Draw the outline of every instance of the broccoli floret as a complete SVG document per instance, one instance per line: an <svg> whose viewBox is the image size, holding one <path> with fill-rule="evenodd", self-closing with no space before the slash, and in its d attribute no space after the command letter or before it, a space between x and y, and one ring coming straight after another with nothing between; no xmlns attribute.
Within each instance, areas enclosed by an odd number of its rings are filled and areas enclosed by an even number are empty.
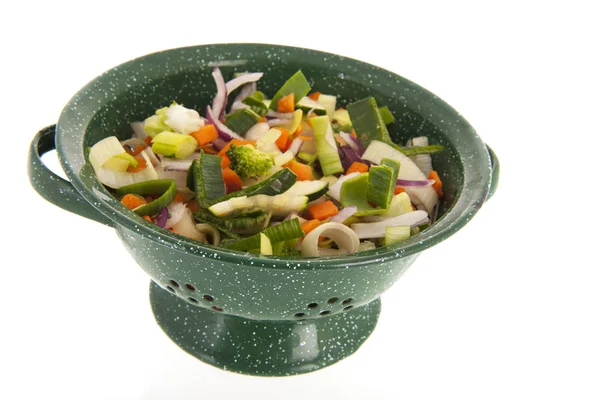
<svg viewBox="0 0 600 400"><path fill-rule="evenodd" d="M240 177L245 178L257 176L262 176L268 173L273 165L273 161L270 155L257 149L252 145L237 146L233 143L230 148L226 153L230 160L231 161L230 168L237 173Z"/></svg>
<svg viewBox="0 0 600 400"><path fill-rule="evenodd" d="M297 257L301 256L301 251L293 247L285 245L282 249L280 255L282 256L293 257Z"/></svg>

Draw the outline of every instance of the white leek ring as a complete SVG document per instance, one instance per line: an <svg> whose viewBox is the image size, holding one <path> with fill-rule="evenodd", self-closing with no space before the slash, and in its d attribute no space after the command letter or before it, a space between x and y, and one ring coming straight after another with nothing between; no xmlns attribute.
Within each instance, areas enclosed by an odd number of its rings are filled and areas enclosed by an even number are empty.
<svg viewBox="0 0 600 400"><path fill-rule="evenodd" d="M357 252L360 244L358 237L354 231L341 223L329 222L319 226L307 234L301 244L301 251L303 256L314 257L323 255L331 255L332 252L328 251L324 254L323 249L320 249L318 245L319 237L322 236L332 239L337 245L339 249L335 254L348 254Z"/></svg>

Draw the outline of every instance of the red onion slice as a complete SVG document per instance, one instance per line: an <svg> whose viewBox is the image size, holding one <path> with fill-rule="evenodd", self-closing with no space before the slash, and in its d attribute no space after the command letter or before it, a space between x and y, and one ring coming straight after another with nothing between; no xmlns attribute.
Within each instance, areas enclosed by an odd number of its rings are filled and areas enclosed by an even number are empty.
<svg viewBox="0 0 600 400"><path fill-rule="evenodd" d="M432 180L414 180L398 179L397 181L397 185L402 186L414 186L419 187L430 186L436 181Z"/></svg>
<svg viewBox="0 0 600 400"><path fill-rule="evenodd" d="M353 139L351 135L345 132L341 131L339 133L342 138L352 149L358 153L359 151L358 145L357 144Z"/></svg>
<svg viewBox="0 0 600 400"><path fill-rule="evenodd" d="M233 103L240 102L250 95L256 91L257 91L257 86L256 82L252 82L254 83L247 84L241 88L239 92L234 99Z"/></svg>
<svg viewBox="0 0 600 400"><path fill-rule="evenodd" d="M225 141L229 141L233 138L241 139L243 138L234 132L225 125L216 117L216 113L214 113L210 106L207 106L207 118L209 122L215 126L220 137L224 139Z"/></svg>
<svg viewBox="0 0 600 400"><path fill-rule="evenodd" d="M217 87L217 93L213 100L212 107L213 110L218 119L220 119L224 113L227 102L227 96L228 94L226 85L220 69L217 66L212 73L214 79Z"/></svg>
<svg viewBox="0 0 600 400"><path fill-rule="evenodd" d="M219 151L226 146L227 142L223 139L221 137L217 137L211 142L215 150Z"/></svg>
<svg viewBox="0 0 600 400"><path fill-rule="evenodd" d="M226 83L226 89L227 93L231 93L239 87L243 85L248 83L255 82L262 78L263 74L262 72L257 72L255 73L247 73L239 76L231 80Z"/></svg>
<svg viewBox="0 0 600 400"><path fill-rule="evenodd" d="M155 222L159 227L164 228L166 224L168 217L169 213L167 207L165 207L161 209L156 218L156 222Z"/></svg>
<svg viewBox="0 0 600 400"><path fill-rule="evenodd" d="M340 212L330 219L330 222L335 222L342 223L346 220L352 216L358 211L356 206L350 206L348 207L344 207Z"/></svg>

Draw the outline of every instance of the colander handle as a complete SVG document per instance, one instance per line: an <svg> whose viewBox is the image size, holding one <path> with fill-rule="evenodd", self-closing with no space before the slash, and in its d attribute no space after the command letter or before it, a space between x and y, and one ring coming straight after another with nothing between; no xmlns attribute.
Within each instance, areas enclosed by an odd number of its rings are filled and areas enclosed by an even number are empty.
<svg viewBox="0 0 600 400"><path fill-rule="evenodd" d="M487 196L486 201L490 199L494 194L496 192L499 181L500 165L499 160L495 153L487 143L486 146L490 157L491 163L492 174L491 175L491 182L490 189Z"/></svg>
<svg viewBox="0 0 600 400"><path fill-rule="evenodd" d="M32 140L28 157L28 174L30 182L34 189L45 199L51 203L66 210L109 226L113 226L113 222L87 202L81 194L74 188L72 184L54 173L45 166L41 159L42 155L50 151L55 150L55 125L51 125L39 131Z"/></svg>

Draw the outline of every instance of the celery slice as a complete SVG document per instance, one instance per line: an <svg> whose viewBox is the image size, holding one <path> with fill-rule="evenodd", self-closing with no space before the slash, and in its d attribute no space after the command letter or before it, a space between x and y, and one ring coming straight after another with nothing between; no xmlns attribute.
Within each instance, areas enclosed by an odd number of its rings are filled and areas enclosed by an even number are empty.
<svg viewBox="0 0 600 400"><path fill-rule="evenodd" d="M310 121L313 128L317 149L317 155L324 175L331 175L344 172L344 169L341 162L334 137L331 125L327 116L312 117Z"/></svg>
<svg viewBox="0 0 600 400"><path fill-rule="evenodd" d="M180 159L189 157L195 150L199 143L192 136L178 133L165 131L158 134L152 139L152 149L155 153L163 155L167 157L174 157Z"/></svg>
<svg viewBox="0 0 600 400"><path fill-rule="evenodd" d="M135 213L141 216L152 215L156 215L163 208L169 205L174 200L176 193L176 185L175 180L167 179L165 180L153 180L136 183L118 188L116 192L117 195L133 194L144 196L157 194L161 194L159 198L149 203L134 209Z"/></svg>
<svg viewBox="0 0 600 400"><path fill-rule="evenodd" d="M383 165L378 166L372 166L369 170L368 177L367 200L381 208L388 208L392 198L396 182L393 179L394 170L390 167Z"/></svg>
<svg viewBox="0 0 600 400"><path fill-rule="evenodd" d="M345 180L341 186L340 195L340 201L344 207L351 206L356 206L358 211L353 215L357 216L376 215L387 212L386 208L373 207L369 202L368 197L369 177L369 173L362 173L352 178Z"/></svg>
<svg viewBox="0 0 600 400"><path fill-rule="evenodd" d="M333 118L333 114L335 110L336 104L337 99L336 96L328 95L324 94L320 94L317 103L321 105L326 110L326 114L329 118L330 122Z"/></svg>
<svg viewBox="0 0 600 400"><path fill-rule="evenodd" d="M400 226L387 226L385 229L384 244L387 246L405 240L410 237L411 231L411 227L407 225Z"/></svg>
<svg viewBox="0 0 600 400"><path fill-rule="evenodd" d="M307 164L312 166L312 164L316 161L317 157L317 154L310 153L301 151L301 152L298 153L298 158L303 161Z"/></svg>
<svg viewBox="0 0 600 400"><path fill-rule="evenodd" d="M287 80L273 97L270 103L269 108L276 111L277 110L278 102L280 99L292 93L294 94L295 103L297 103L305 96L309 93L311 88L303 73L299 70Z"/></svg>
<svg viewBox="0 0 600 400"><path fill-rule="evenodd" d="M207 154L201 151L199 159L193 161L188 171L188 187L196 193L196 201L199 206L203 208L207 208L211 205L213 200L223 197L225 194L225 186L221 168L221 157L215 155ZM190 188L190 182L192 182L192 186Z"/></svg>
<svg viewBox="0 0 600 400"><path fill-rule="evenodd" d="M261 116L254 111L250 108L243 108L232 113L226 116L225 125L233 131L239 134L239 135L243 135L253 126L260 120Z"/></svg>
<svg viewBox="0 0 600 400"><path fill-rule="evenodd" d="M260 235L263 234L268 237L272 245L282 242L299 238L303 236L304 234L301 228L299 220L296 217L282 222L276 225L270 226L259 233L227 245L226 247L230 249L243 251L246 250L256 249L260 248Z"/></svg>

